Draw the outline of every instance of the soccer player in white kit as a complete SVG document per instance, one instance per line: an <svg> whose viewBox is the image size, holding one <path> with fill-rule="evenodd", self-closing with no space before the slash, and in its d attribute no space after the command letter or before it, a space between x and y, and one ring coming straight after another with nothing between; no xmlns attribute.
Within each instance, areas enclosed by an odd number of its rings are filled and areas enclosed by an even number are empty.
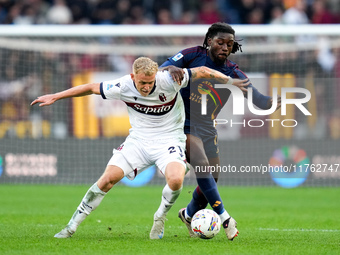
<svg viewBox="0 0 340 255"><path fill-rule="evenodd" d="M167 71L159 72L157 63L146 57L139 57L133 64L133 73L115 80L81 85L53 94L41 96L34 100L31 105L39 103L39 107L53 104L55 101L66 98L84 96L92 94L99 94L105 99L119 99L127 104L131 127L130 133L123 144L113 151L113 155L109 161L104 172L97 182L90 187L65 228L55 235L56 238L67 238L72 236L80 224L92 211L96 209L109 190L125 176L133 177L141 170L155 164L164 175L167 183L162 192L162 201L154 217L154 223L150 235L150 239L159 239L163 238L165 217L168 212L180 194L186 169L185 146L186 137L183 130L184 124L184 105L179 90L188 85L190 78L208 78L219 72L203 67L199 67L191 69L183 69L184 77L181 84L176 83ZM220 74L228 80L227 76Z"/></svg>

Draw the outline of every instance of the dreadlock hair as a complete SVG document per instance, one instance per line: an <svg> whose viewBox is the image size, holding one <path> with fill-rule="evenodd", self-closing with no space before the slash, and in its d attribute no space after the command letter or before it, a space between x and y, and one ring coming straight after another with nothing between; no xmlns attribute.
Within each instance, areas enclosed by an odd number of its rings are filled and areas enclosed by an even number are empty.
<svg viewBox="0 0 340 255"><path fill-rule="evenodd" d="M226 33L233 34L235 37L235 31L229 24L222 22L218 22L213 24L212 24L209 28L206 34L203 45L204 48L208 48L208 38L212 38L216 36L219 33ZM235 53L240 50L242 52L241 44L235 40L231 53Z"/></svg>

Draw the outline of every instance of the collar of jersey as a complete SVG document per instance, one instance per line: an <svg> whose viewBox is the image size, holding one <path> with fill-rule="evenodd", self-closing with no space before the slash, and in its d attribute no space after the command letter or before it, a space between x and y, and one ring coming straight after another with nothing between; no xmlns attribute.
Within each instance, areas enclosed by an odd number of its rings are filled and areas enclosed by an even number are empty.
<svg viewBox="0 0 340 255"><path fill-rule="evenodd" d="M219 65L214 62L210 57L208 53L208 50L207 52L207 59L209 60L207 60L209 63L213 68L214 70L214 67L223 69L227 69L227 65L228 59L222 64ZM217 68L216 70L218 70Z"/></svg>
<svg viewBox="0 0 340 255"><path fill-rule="evenodd" d="M150 95L155 91L156 87L156 80L153 88L149 94L148 97ZM138 91L136 87L135 82L133 82L133 84L136 90Z"/></svg>

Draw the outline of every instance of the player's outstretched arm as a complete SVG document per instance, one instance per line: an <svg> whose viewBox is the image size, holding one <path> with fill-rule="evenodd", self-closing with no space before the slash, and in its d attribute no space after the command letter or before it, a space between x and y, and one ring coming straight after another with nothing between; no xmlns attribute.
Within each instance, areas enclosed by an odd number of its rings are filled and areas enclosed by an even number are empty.
<svg viewBox="0 0 340 255"><path fill-rule="evenodd" d="M246 88L250 83L251 82L247 79L243 80L237 79L232 79L231 77L227 76L220 72L209 68L204 66L200 66L202 67L191 68L192 75L192 79L195 79L210 78L215 80L215 82L223 84L231 84L240 88L243 92L247 92L247 88Z"/></svg>
<svg viewBox="0 0 340 255"><path fill-rule="evenodd" d="M31 104L31 106L36 105L34 104L40 103L39 106L47 106L52 104L58 100L66 98L75 97L79 97L88 95L93 94L100 94L100 83L89 83L91 84L86 84L74 87L54 94L49 94L41 96L34 100Z"/></svg>

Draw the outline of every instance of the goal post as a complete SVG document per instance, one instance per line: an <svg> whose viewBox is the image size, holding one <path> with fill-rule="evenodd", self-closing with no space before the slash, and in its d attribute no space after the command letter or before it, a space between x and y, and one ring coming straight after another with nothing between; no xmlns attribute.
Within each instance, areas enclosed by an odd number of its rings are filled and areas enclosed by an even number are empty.
<svg viewBox="0 0 340 255"><path fill-rule="evenodd" d="M125 105L118 101L107 102L94 95L82 98L67 99L56 103L52 106L41 108L29 105L32 100L41 94L52 93L85 83L114 79L131 72L132 61L139 56L148 56L161 64L168 58L185 48L202 44L209 25L114 25L104 26L76 25L58 26L54 25L18 26L0 26L0 183L93 183L103 171L112 153L112 149L119 146L128 134L130 126ZM275 88L282 97L282 89L287 89L287 98L301 100L305 94L290 92L295 88L302 88L310 92L311 98L303 105L312 115L307 117L296 104L287 105L287 114L278 111L266 116L259 116L250 111L245 100L245 113L242 117L233 115L232 98L217 117L221 123L217 124L221 162L219 185L277 185L289 187L301 185L340 185L340 145L340 104L338 99L340 95L339 79L340 73L340 25L232 25L236 33L236 38L242 45L242 52L230 55L230 59L238 64L240 69L246 73L254 86L264 95L272 95ZM148 184L163 184L164 180L153 167L140 181L141 185ZM278 169L288 169L286 176L268 172L270 167ZM194 174L192 170L186 178L186 183L195 184ZM301 175L293 175L294 171ZM135 185L124 181L128 185Z"/></svg>

